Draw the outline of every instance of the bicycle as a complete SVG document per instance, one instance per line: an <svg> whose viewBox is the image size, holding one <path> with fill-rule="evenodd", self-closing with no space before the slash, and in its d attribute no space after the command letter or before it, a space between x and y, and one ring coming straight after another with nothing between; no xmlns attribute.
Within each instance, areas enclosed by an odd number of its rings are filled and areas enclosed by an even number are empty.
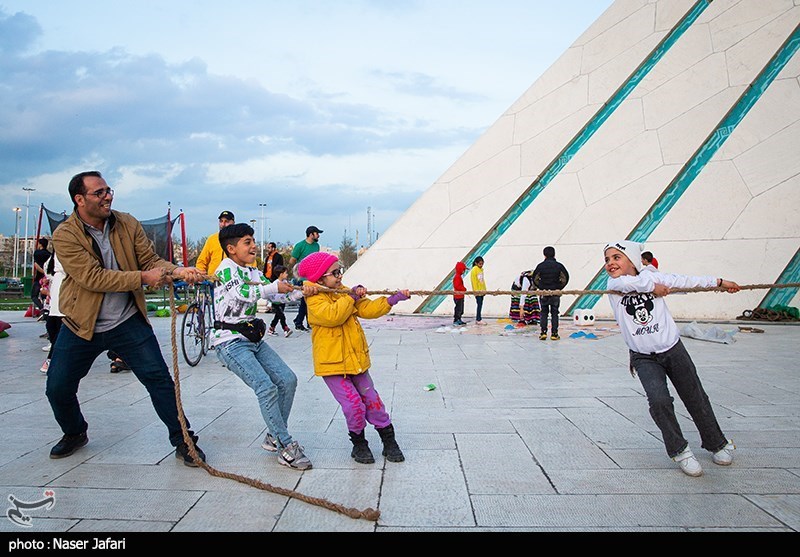
<svg viewBox="0 0 800 557"><path fill-rule="evenodd" d="M210 337L214 321L213 282L205 281L197 285L195 300L189 305L183 317L181 329L181 345L184 358L189 366L195 367L211 348L210 343Z"/></svg>

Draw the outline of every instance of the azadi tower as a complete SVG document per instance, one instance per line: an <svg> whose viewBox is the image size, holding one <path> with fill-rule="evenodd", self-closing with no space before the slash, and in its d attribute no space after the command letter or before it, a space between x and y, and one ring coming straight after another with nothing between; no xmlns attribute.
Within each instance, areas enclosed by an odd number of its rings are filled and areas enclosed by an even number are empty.
<svg viewBox="0 0 800 557"><path fill-rule="evenodd" d="M571 274L568 290L604 290L606 282L601 248L616 238L640 241L657 256L661 272L724 277L749 286L800 283L800 7L800 2L789 0L617 0L583 34L378 240L345 275L346 284L364 284L371 290L406 288L421 291L451 290L455 263L463 260L469 268L476 255L484 256L488 290L508 290L516 276L543 260L542 249L551 244ZM735 294L697 293L671 296L669 304L675 318L732 319L747 309L800 304L797 288L772 288ZM453 303L450 296L418 296L396 307L399 312L452 315ZM562 314L591 307L599 318L611 316L608 301L598 296L570 295L561 299ZM488 316L507 316L509 296L486 296L483 313ZM474 299L466 298L466 316L474 315Z"/></svg>

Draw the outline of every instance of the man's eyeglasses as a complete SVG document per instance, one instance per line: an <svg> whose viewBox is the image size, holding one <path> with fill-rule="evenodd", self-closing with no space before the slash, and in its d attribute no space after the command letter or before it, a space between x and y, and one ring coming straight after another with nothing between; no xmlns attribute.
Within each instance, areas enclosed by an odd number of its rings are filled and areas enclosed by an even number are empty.
<svg viewBox="0 0 800 557"><path fill-rule="evenodd" d="M329 273L323 274L322 277L331 276L337 278L341 277L344 271L341 267Z"/></svg>
<svg viewBox="0 0 800 557"><path fill-rule="evenodd" d="M115 191L111 188L105 188L92 192L88 192L84 195L96 196L98 199L102 199L108 195L113 196Z"/></svg>

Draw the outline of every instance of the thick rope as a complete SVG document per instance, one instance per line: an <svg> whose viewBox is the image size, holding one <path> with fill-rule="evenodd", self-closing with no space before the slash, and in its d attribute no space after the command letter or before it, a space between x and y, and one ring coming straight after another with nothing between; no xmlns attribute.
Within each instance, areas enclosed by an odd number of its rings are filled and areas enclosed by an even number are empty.
<svg viewBox="0 0 800 557"><path fill-rule="evenodd" d="M540 296L569 295L595 295L616 294L621 295L625 293L612 290L532 290L457 291L453 290L409 290L410 296L451 295L488 296L509 296L536 295ZM764 284L740 285L739 290L754 290L792 288L800 288L800 283L788 283L784 284ZM729 291L724 287L694 287L690 288L669 288L670 293L724 292ZM366 295L384 295L389 296L396 293L398 289L390 290L367 291ZM320 292L330 292L349 293L349 290L337 290L315 285ZM247 281L246 284L253 285L265 285L270 283ZM302 290L302 286L295 286L294 290ZM211 276L208 280L215 280Z"/></svg>
<svg viewBox="0 0 800 557"><path fill-rule="evenodd" d="M361 510L334 503L322 498L308 496L296 491L271 485L255 479L232 473L217 470L200 459L189 433L181 401L176 324L176 317L177 311L175 306L174 287L171 282L169 286L172 329L171 335L172 347L172 361L174 373L175 390L178 413L178 417L182 430L183 437L194 463L205 470L212 476L230 479L267 491L299 500L343 514L351 518L377 521L380 516L380 511L370 508Z"/></svg>

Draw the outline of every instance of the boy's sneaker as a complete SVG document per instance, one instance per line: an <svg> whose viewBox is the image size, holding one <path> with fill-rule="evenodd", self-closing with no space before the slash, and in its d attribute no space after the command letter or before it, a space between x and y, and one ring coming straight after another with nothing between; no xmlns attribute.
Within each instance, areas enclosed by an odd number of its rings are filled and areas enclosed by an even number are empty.
<svg viewBox="0 0 800 557"><path fill-rule="evenodd" d="M278 452L278 444L276 439L268 432L267 432L263 441L261 445L264 450L271 452Z"/></svg>
<svg viewBox="0 0 800 557"><path fill-rule="evenodd" d="M48 372L50 363L51 362L50 358L46 358L48 359L45 359L40 369L41 372L46 374Z"/></svg>
<svg viewBox="0 0 800 557"><path fill-rule="evenodd" d="M680 454L673 458L679 465L684 474L694 477L698 477L702 475L703 471L700 464L689 447L687 446Z"/></svg>
<svg viewBox="0 0 800 557"><path fill-rule="evenodd" d="M190 453L188 446L185 442L181 442L176 448L175 455L178 460L182 459L185 465L191 467L198 467L199 465L195 462ZM206 456L202 450L196 445L197 439L195 435L193 439L194 447L199 457L204 463L206 460Z"/></svg>
<svg viewBox="0 0 800 557"><path fill-rule="evenodd" d="M279 463L288 467L300 470L304 470L312 468L312 463L305 455L302 448L297 441L294 441L279 451L278 458Z"/></svg>
<svg viewBox="0 0 800 557"><path fill-rule="evenodd" d="M547 334L546 332L539 334L539 340L543 341L547 340Z"/></svg>
<svg viewBox="0 0 800 557"><path fill-rule="evenodd" d="M735 445L729 440L726 446L716 452L712 456L712 461L718 465L727 466L731 464L733 460L733 456L732 451L735 450Z"/></svg>
<svg viewBox="0 0 800 557"><path fill-rule="evenodd" d="M555 333L550 336L551 340L556 341L560 340L560 335L559 337L558 333Z"/></svg>
<svg viewBox="0 0 800 557"><path fill-rule="evenodd" d="M293 331L287 327L288 328L284 329L284 335L286 338L290 337L293 333Z"/></svg>
<svg viewBox="0 0 800 557"><path fill-rule="evenodd" d="M271 327L270 327L267 332L269 335L273 336L277 336L277 334L273 327L272 329Z"/></svg>
<svg viewBox="0 0 800 557"><path fill-rule="evenodd" d="M56 459L63 458L71 455L81 447L82 447L88 443L88 436L85 432L75 435L64 435L61 439L50 451L50 459Z"/></svg>
<svg viewBox="0 0 800 557"><path fill-rule="evenodd" d="M41 350L47 352L49 352L51 348L52 345L50 343L42 347Z"/></svg>

